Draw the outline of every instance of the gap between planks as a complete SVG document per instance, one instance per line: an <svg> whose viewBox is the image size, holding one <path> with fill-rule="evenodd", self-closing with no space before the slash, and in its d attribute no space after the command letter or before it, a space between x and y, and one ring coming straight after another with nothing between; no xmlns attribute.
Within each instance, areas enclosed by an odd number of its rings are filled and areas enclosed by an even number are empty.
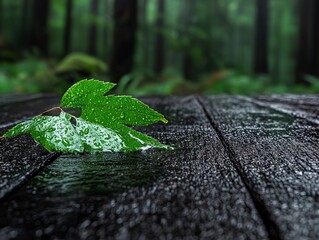
<svg viewBox="0 0 319 240"><path fill-rule="evenodd" d="M28 182L49 165L61 155L60 153L53 152L42 163L36 168L22 177L20 182L5 193L1 196L0 197L0 204L6 201L13 195L22 187L28 183ZM30 95L14 96L14 98L10 96L0 98L1 102L0 101L0 106L3 106L8 104L12 104L33 101L43 99L51 98L57 96L54 94L34 94ZM8 128L27 120L31 119L33 117L28 117L30 118L25 118L12 122L0 125L0 129Z"/></svg>
<svg viewBox="0 0 319 240"><path fill-rule="evenodd" d="M22 187L25 185L33 178L39 173L42 171L49 165L58 158L61 154L59 153L53 152L40 166L22 177L20 182L5 193L0 197L0 204L6 201L13 195Z"/></svg>
<svg viewBox="0 0 319 240"><path fill-rule="evenodd" d="M196 96L194 97L197 102L207 118L213 129L216 133L219 139L220 140L237 172L244 184L253 201L254 205L262 220L268 233L269 239L280 240L282 239L280 231L274 219L272 219L271 215L262 197L258 192L254 190L253 182L250 181L245 172L243 168L237 160L236 155L234 151L231 147L227 139L224 137L222 132L206 108L201 96Z"/></svg>

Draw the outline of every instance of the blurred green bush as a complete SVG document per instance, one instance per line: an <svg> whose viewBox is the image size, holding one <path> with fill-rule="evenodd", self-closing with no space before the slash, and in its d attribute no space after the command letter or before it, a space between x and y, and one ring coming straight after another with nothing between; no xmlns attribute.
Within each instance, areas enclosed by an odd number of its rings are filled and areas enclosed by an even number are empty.
<svg viewBox="0 0 319 240"><path fill-rule="evenodd" d="M196 81L190 81L183 78L181 73L177 71L171 70L164 71L160 76L146 70L135 71L122 77L115 91L118 94L127 94L139 96L152 95L178 95L201 94L237 94L250 95L254 94L283 93L319 93L319 78L305 74L304 78L309 85L285 84L283 83L277 84L268 76L253 76L235 71L231 70L225 70L217 71L201 77ZM94 78L106 81L110 81L108 74L108 66L104 62L97 58L84 54L74 53L67 56L59 62L52 62L32 56L28 56L22 60L15 62L0 62L0 93L26 93L49 92L62 93L71 85L84 78Z"/></svg>

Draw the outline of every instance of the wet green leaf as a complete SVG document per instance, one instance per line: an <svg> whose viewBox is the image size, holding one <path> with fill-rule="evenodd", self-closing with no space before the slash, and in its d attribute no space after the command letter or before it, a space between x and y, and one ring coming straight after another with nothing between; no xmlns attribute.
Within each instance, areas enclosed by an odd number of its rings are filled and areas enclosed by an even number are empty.
<svg viewBox="0 0 319 240"><path fill-rule="evenodd" d="M83 142L84 148L90 152L100 151L107 152L116 152L125 150L127 148L123 141L121 136L113 130L106 128L101 125L88 122L80 118L76 118L76 128L75 126L76 131L79 135L82 142Z"/></svg>
<svg viewBox="0 0 319 240"><path fill-rule="evenodd" d="M86 150L90 152L102 151L107 152L116 152L125 150L126 146L122 140L119 134L98 124L88 122L80 118L76 118L62 111L59 116L38 116L26 122L19 124L5 134L4 137L11 137L27 133L31 134L34 140L42 144L48 151L69 152L82 152ZM72 117L75 121L75 126L70 122Z"/></svg>
<svg viewBox="0 0 319 240"><path fill-rule="evenodd" d="M3 137L11 137L23 134L31 134L34 140L44 146L48 151L69 152L82 152L86 150L90 152L102 151L104 152L109 151L113 152L142 150L154 147L168 149L173 149L151 137L136 131L127 126L143 126L160 121L167 122L163 115L155 111L140 101L129 96L105 96L105 93L113 88L116 84L92 80L82 80L70 88L64 95L61 101L61 106L71 108L82 108L82 115L78 118L65 112L59 107L61 111L60 116L37 116L32 119L19 124L7 132Z"/></svg>
<svg viewBox="0 0 319 240"><path fill-rule="evenodd" d="M38 116L26 122L19 124L15 127L7 132L4 136L6 137L10 137L22 134L30 133L35 141L43 145L48 151L69 152L83 152L84 148L83 144L79 136L70 121L70 116L63 112L58 116Z"/></svg>
<svg viewBox="0 0 319 240"><path fill-rule="evenodd" d="M63 107L76 108L82 108L82 117L91 121L97 119L98 122L104 125L113 125L119 123L130 126L143 126L158 122L159 121L167 122L163 115L157 112L138 100L129 96L112 96L114 95L105 96L105 94L115 86L115 84L96 80L82 80L69 88L62 98L60 105Z"/></svg>
<svg viewBox="0 0 319 240"><path fill-rule="evenodd" d="M153 147L162 148L170 148L167 146L162 144L155 139L129 128L128 126L143 126L158 122L158 121L167 122L163 115L157 112L138 100L129 96L116 96L112 95L106 96L104 95L116 85L108 82L103 82L96 80L82 80L68 89L62 98L60 105L63 107L74 108L82 108L82 113L81 117L87 121L103 125L105 127L112 129L121 135L123 140L128 148L126 149L131 151Z"/></svg>

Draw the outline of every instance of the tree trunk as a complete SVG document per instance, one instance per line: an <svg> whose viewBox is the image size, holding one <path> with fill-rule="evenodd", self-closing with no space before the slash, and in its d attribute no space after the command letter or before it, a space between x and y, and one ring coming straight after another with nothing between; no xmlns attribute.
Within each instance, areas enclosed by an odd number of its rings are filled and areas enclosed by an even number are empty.
<svg viewBox="0 0 319 240"><path fill-rule="evenodd" d="M0 0L0 37L1 37L3 29L3 2L4 1Z"/></svg>
<svg viewBox="0 0 319 240"><path fill-rule="evenodd" d="M181 11L181 15L182 17L181 21L182 25L182 30L183 28L181 35L187 35L187 28L191 23L191 21L192 11L195 3L192 1L184 1L186 2L182 5L184 6ZM189 46L184 46L184 55L182 61L183 74L186 79L193 79L194 75L194 73L192 59Z"/></svg>
<svg viewBox="0 0 319 240"><path fill-rule="evenodd" d="M158 13L156 25L157 35L156 33L155 53L155 72L156 74L160 74L162 71L164 67L164 58L165 60L164 51L164 39L162 31L163 31L165 15L165 0L158 0Z"/></svg>
<svg viewBox="0 0 319 240"><path fill-rule="evenodd" d="M142 0L138 3L140 3L139 12L140 19L139 20L139 29L141 33L142 36L141 41L142 49L141 47L142 55L142 63L144 67L145 65L145 69L153 69L154 65L153 63L154 57L150 57L152 56L151 41L150 34L151 36L150 27L148 24L148 9L147 9L149 1L147 0Z"/></svg>
<svg viewBox="0 0 319 240"><path fill-rule="evenodd" d="M88 51L90 55L96 56L97 37L97 25L96 21L94 21L90 23L89 30L89 41ZM95 19L98 14L98 12L99 0L91 0L90 5L90 15Z"/></svg>
<svg viewBox="0 0 319 240"><path fill-rule="evenodd" d="M111 13L110 8L111 10L111 3L109 0L105 0L105 20L106 24L104 25L102 34L103 40L103 54L107 62L109 62L109 56L111 45L110 47L111 42L109 39L109 21L110 23L112 19L110 17Z"/></svg>
<svg viewBox="0 0 319 240"><path fill-rule="evenodd" d="M300 8L299 36L298 51L297 56L296 79L297 83L305 83L304 75L308 74L310 75L319 76L319 22L318 24L319 18L318 12L319 10L319 4L318 0L307 0L309 1L299 0Z"/></svg>
<svg viewBox="0 0 319 240"><path fill-rule="evenodd" d="M33 17L30 31L31 35L28 45L29 45L29 50L34 50L32 49L37 48L43 56L47 56L48 52L48 22L49 14L50 0L34 0L33 7Z"/></svg>
<svg viewBox="0 0 319 240"><path fill-rule="evenodd" d="M70 51L71 36L72 24L72 16L73 0L66 0L65 20L64 32L63 47L63 52L64 56L68 54Z"/></svg>
<svg viewBox="0 0 319 240"><path fill-rule="evenodd" d="M314 19L313 24L314 22L314 31L313 29L314 37L314 59L313 70L314 68L313 74L318 77L319 77L319 13L319 4L318 0L316 0L315 2L314 0L314 5L313 9Z"/></svg>
<svg viewBox="0 0 319 240"><path fill-rule="evenodd" d="M30 21L28 21L30 14L29 8L30 4L30 0L23 0L22 6L23 8L21 23L21 30L22 36L26 36L28 33L29 26L28 23Z"/></svg>
<svg viewBox="0 0 319 240"><path fill-rule="evenodd" d="M282 63L284 54L283 53L283 45L282 38L283 28L282 30L283 25L282 21L280 21L282 15L282 11L277 10L273 16L276 20L276 26L272 27L274 28L273 33L276 37L276 43L274 47L273 46L274 51L273 55L273 59L271 60L273 65L271 71L271 77L273 82L276 83L281 83L283 82L285 78L281 75ZM280 5L279 4L275 6L280 9Z"/></svg>
<svg viewBox="0 0 319 240"><path fill-rule="evenodd" d="M256 19L256 26L255 41L254 64L254 73L257 74L267 74L268 72L268 0L257 0Z"/></svg>
<svg viewBox="0 0 319 240"><path fill-rule="evenodd" d="M133 62L135 49L136 38L137 18L137 0L116 0L114 8L114 24L113 41L113 45L112 60L111 65L113 81L118 82L120 78L131 71L133 66Z"/></svg>
<svg viewBox="0 0 319 240"><path fill-rule="evenodd" d="M257 0L256 19L256 28L255 39L254 66L254 70L255 74L267 74L268 72L268 0Z"/></svg>

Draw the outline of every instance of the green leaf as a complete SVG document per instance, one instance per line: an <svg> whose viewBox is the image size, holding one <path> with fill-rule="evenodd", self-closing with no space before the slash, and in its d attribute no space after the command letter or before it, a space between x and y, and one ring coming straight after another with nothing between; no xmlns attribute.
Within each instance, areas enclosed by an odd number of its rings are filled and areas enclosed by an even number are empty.
<svg viewBox="0 0 319 240"><path fill-rule="evenodd" d="M112 89L115 85L114 83L107 82L103 82L96 80L82 80L70 87L63 96L60 103L60 106L65 107L77 108L81 108L86 106L89 107L93 106L92 103L95 99L99 98Z"/></svg>
<svg viewBox="0 0 319 240"><path fill-rule="evenodd" d="M167 122L163 115L155 111L140 101L129 96L106 96L104 95L116 85L111 83L94 80L82 80L68 89L62 98L60 105L63 107L74 108L81 108L82 110L81 118L93 123L96 123L108 128L112 129L121 135L123 140L128 148L126 149L131 151L153 147L162 148L170 148L167 146L162 144L155 139L131 129L126 126L145 126L160 121Z"/></svg>
<svg viewBox="0 0 319 240"><path fill-rule="evenodd" d="M48 151L69 152L83 152L84 148L83 144L79 136L70 121L70 116L63 112L58 116L38 116L26 122L19 124L12 129L7 132L4 136L7 137L18 136L16 135L30 133L35 141L42 144Z"/></svg>
<svg viewBox="0 0 319 240"><path fill-rule="evenodd" d="M30 133L30 130L33 125L34 121L33 118L32 120L26 121L21 123L17 125L13 128L11 129L2 136L4 137L13 137L18 135Z"/></svg>
<svg viewBox="0 0 319 240"><path fill-rule="evenodd" d="M126 147L119 134L110 129L108 129L100 125L88 122L80 118L76 118L62 111L59 116L38 116L26 122L19 124L5 134L4 137L12 137L17 135L30 133L35 141L41 143L48 151L69 152L82 152L87 149L90 152L100 151L109 152L116 152L125 150ZM70 121L72 117L76 123L74 126Z"/></svg>
<svg viewBox="0 0 319 240"><path fill-rule="evenodd" d="M61 106L82 109L82 113L80 119L74 116L65 112L59 107L51 109L42 114L58 108L61 112L59 116L38 116L17 125L6 133L3 137L11 137L23 134L30 134L35 141L43 145L48 151L69 152L82 152L86 150L90 152L103 151L108 151L113 152L143 150L154 147L168 149L173 149L151 137L136 131L127 126L143 126L160 121L167 122L163 115L157 112L138 100L128 96L105 96L105 93L111 90L116 84L103 82L95 80L82 80L73 86L66 92L61 101Z"/></svg>
<svg viewBox="0 0 319 240"><path fill-rule="evenodd" d="M83 80L70 87L62 98L60 105L63 107L76 108L82 108L82 117L87 120L99 123L106 126L114 125L118 123L130 126L143 126L158 122L159 121L167 122L163 115L150 108L145 104L138 100L129 96L105 96L105 94L115 86L115 84L96 80Z"/></svg>
<svg viewBox="0 0 319 240"><path fill-rule="evenodd" d="M107 152L117 152L125 150L126 146L122 140L121 136L114 131L110 129L104 127L98 124L91 123L84 120L80 118L76 118L76 126L75 128L81 139L84 145L84 148L90 152L100 151Z"/></svg>

